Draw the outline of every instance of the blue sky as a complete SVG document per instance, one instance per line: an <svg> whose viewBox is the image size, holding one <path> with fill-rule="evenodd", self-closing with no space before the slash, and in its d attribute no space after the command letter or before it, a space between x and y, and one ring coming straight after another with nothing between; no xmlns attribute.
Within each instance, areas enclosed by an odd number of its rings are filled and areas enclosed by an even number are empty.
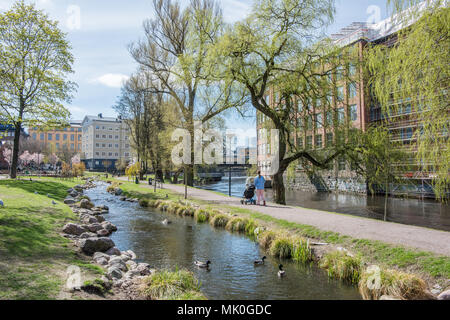
<svg viewBox="0 0 450 320"><path fill-rule="evenodd" d="M105 116L114 116L116 112L112 108L120 92L121 81L134 72L137 66L127 51L127 45L143 36L142 21L152 16L152 0L30 0L26 2L35 2L39 8L44 9L52 19L58 20L62 29L66 32L73 47L73 52L76 60L74 66L75 72L73 79L79 87L72 104L67 106L72 114L72 119L81 119L88 114L95 115L102 112ZM330 34L349 24L354 21L362 21L383 19L387 16L386 7L386 0L336 0L337 13L334 25L329 29ZM252 0L221 0L225 20L230 23L243 18L249 12ZM255 124L254 120L241 120L234 117L228 121L229 127L254 128ZM10 0L0 0L0 11L8 9L14 1Z"/></svg>

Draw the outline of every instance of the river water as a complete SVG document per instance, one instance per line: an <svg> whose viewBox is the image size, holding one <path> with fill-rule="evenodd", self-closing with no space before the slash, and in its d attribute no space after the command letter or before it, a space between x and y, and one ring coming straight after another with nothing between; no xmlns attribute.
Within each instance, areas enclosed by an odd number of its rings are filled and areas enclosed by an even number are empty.
<svg viewBox="0 0 450 320"><path fill-rule="evenodd" d="M325 271L313 265L298 264L290 261L282 261L268 256L265 265L256 267L252 264L254 260L264 255L257 243L243 236L212 228L207 224L198 224L191 218L182 218L150 209L141 208L137 203L123 202L106 192L106 185L101 185L85 192L96 205L108 205L111 212L105 217L119 228L111 237L120 250L131 249L137 254L139 261L149 263L153 268L173 270L177 267L192 271L201 283L201 290L210 299L306 299L361 299L357 289L340 281L329 279ZM212 261L210 271L197 268L192 262L196 260ZM283 263L287 276L279 279L277 273L279 263ZM168 225L161 224L165 218L173 222Z"/></svg>
<svg viewBox="0 0 450 320"><path fill-rule="evenodd" d="M294 190L286 190L286 201L288 205L353 215L382 220L384 216L384 197L380 196L368 197L358 195L317 192L309 192ZM387 219L388 221L411 225L426 227L441 230L450 231L450 204L441 204L433 200L406 199L396 198L389 198L388 202ZM219 192L229 195L229 177L223 177L222 181L198 187ZM241 197L245 188L245 177L231 177L231 192L233 196ZM272 197L272 189L266 189L266 198L271 201Z"/></svg>

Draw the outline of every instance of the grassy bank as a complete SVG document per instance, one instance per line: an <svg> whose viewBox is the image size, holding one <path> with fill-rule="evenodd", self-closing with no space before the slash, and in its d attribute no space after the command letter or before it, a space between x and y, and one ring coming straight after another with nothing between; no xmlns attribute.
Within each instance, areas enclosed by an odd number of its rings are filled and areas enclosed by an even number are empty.
<svg viewBox="0 0 450 320"><path fill-rule="evenodd" d="M398 288L409 278L402 275L408 274L416 280L409 283L420 283L421 278L425 280L429 286L438 283L444 286L450 277L450 258L446 256L439 256L432 253L365 239L356 239L333 232L325 231L312 226L293 223L256 212L249 209L245 209L228 206L216 206L200 200L190 200L191 205L195 207L194 218L199 222L209 222L212 226L246 234L257 239L262 247L271 254L283 258L291 258L300 261L320 260L319 265L326 269L330 277L337 278L356 284L363 281L367 267L373 264L378 265L382 270L382 274L397 275L382 278L382 285L389 287L384 281L392 283L393 278L399 279ZM182 195L166 190L159 189L154 193L152 189L130 183L125 182L120 186L127 196L141 199L141 205L145 206L154 207L174 213L183 214L189 206L182 200ZM328 244L322 252L320 246L311 251L309 240L319 242L324 242ZM348 251L335 251L341 247L348 249ZM423 294L416 292L416 298ZM404 298L412 298L407 294ZM311 252L316 251L313 256Z"/></svg>
<svg viewBox="0 0 450 320"><path fill-rule="evenodd" d="M0 197L6 205L0 211L0 299L50 299L63 298L61 292L66 280L66 270L69 265L78 265L85 276L95 275L101 273L101 268L91 264L76 253L70 241L59 235L60 230L64 224L75 219L74 213L61 201L65 198L67 189L82 182L78 180L73 181L45 178L46 179L20 180L0 180ZM53 205L52 200L58 204Z"/></svg>

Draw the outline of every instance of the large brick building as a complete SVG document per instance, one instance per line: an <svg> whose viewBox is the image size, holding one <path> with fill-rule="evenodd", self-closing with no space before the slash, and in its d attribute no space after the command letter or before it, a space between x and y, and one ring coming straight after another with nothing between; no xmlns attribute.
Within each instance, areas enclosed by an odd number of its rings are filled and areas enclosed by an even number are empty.
<svg viewBox="0 0 450 320"><path fill-rule="evenodd" d="M50 153L57 153L65 149L73 153L81 153L82 149L82 132L81 121L71 121L69 127L57 129L47 130L42 130L38 127L29 128L29 135L32 140L37 142L41 144L42 149L47 151Z"/></svg>
<svg viewBox="0 0 450 320"><path fill-rule="evenodd" d="M420 126L415 116L421 109L421 105L414 105L409 101L393 101L393 104L397 104L397 113L392 113L388 116L384 114L379 106L370 95L367 80L364 76L363 70L355 67L351 64L340 67L337 73L342 72L352 77L342 77L342 79L335 75L330 79L336 89L328 98L332 108L322 108L320 101L311 101L309 105L305 107L299 100L297 113L292 117L299 119L293 133L297 144L312 149L321 149L334 142L333 126L322 125L337 118L338 121L348 121L352 127L365 131L371 125L381 125L381 121L389 116L388 126L390 130L392 140L401 141L406 145L413 141L414 133ZM296 168L294 177L289 178L287 182L288 186L297 189L327 191L340 191L362 193L366 193L367 189L365 181L354 173L344 157L335 161L332 170L323 171L312 176L303 171L301 167ZM376 24L371 24L355 22L331 36L335 44L344 47L350 47L355 48L359 60L364 61L365 48L368 43L391 46L396 42L396 34L400 29L399 24L394 22L391 17ZM263 114L257 112L258 160L258 166L267 179L270 166L270 140L262 137L264 125L267 120ZM268 92L266 98L270 105L274 105L277 95L276 91L272 88ZM410 177L420 179L423 186L423 179L428 179L422 174L410 173ZM308 113L305 119L305 109Z"/></svg>

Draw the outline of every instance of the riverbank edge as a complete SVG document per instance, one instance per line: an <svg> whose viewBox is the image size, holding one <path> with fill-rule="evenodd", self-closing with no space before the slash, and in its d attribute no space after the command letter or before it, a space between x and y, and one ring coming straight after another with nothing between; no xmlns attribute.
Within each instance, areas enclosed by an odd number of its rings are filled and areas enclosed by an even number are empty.
<svg viewBox="0 0 450 320"><path fill-rule="evenodd" d="M364 299L436 299L440 293L450 289L450 271L447 267L450 263L450 258L426 252L395 246L378 241L351 238L334 232L324 231L312 226L296 224L285 220L275 218L247 209L242 209L229 206L215 205L202 200L192 199L187 202L180 200L181 194L171 190L159 190L155 194L153 190L118 179L110 179L109 183L114 183L116 188L120 184L126 196L134 197L142 200L141 205L157 208L181 215L188 215L196 218L196 210L201 209L212 212L217 211L228 216L228 220L249 219L246 223L256 224L265 228L266 234L273 232L278 235L263 248L270 253L278 254L289 246L292 252L287 254L289 258L298 253L300 243L306 244L306 251L302 255L308 256L307 250L311 250L311 260L326 270L331 278L338 278L358 286ZM377 256L389 255L392 250L398 254L416 254L417 258L426 256L428 263L439 266L437 273L441 272L443 275L434 276L428 273L418 264L413 268L409 266L387 265L378 261ZM219 223L211 222L213 226L243 233L249 236L245 226L234 230L232 223L227 227L228 221ZM378 293L367 288L372 286L367 279L372 280L375 273L380 279L382 284ZM193 213L189 208L180 209L173 205L169 208L170 203L178 203L178 207L191 206L195 208ZM261 236L255 235L249 235L261 243ZM359 250L354 246L366 247L366 250ZM165 204L155 203L156 199L161 201ZM274 239L276 244L271 248ZM368 256L367 251L373 251ZM328 243L319 242L324 240ZM349 243L353 244L345 247ZM387 295L383 293L392 293Z"/></svg>
<svg viewBox="0 0 450 320"><path fill-rule="evenodd" d="M75 286L69 289L71 293L84 291L89 299L97 299L102 298L110 300L162 300L166 299L173 300L205 300L206 298L200 290L199 282L190 271L178 270L173 271L152 269L147 263L135 263L136 254L130 250L120 251L111 239L107 238L118 229L102 216L110 211L106 206L96 207L88 197L79 190L79 201L73 202L73 198L69 194L64 202L78 218L79 228L87 226L86 221L93 222L92 226L99 222L109 224L111 228L108 235L101 235L98 231L88 237L81 235L77 236L68 232L67 224L63 227L62 236L72 241L74 246L83 257L102 270L103 275L99 278L87 280L80 286ZM82 248L82 239L97 240L108 239L112 246L107 250L96 251L92 254L88 254ZM86 178L86 183L80 188L87 189L95 187L95 181L91 178ZM121 272L121 266L125 267L128 272L119 277L115 275ZM166 296L164 292L169 290L178 294ZM157 291L152 287L157 280ZM81 205L81 201L85 201L86 206ZM114 266L110 263L114 260ZM70 200L68 205L66 200ZM96 223L92 221L98 219ZM123 265L119 260L122 259Z"/></svg>

